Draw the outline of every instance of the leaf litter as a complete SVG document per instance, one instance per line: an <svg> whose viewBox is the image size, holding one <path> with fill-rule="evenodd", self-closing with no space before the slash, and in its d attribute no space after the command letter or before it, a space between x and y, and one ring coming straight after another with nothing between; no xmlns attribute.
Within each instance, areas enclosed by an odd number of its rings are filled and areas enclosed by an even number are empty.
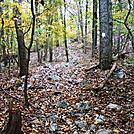
<svg viewBox="0 0 134 134"><path fill-rule="evenodd" d="M59 133L63 134L67 133L78 134L78 133L85 134L92 134L113 133L130 134L134 133L134 76L133 65L126 66L123 62L118 63L118 68L113 76L108 81L105 87L97 91L92 90L94 85L98 85L104 80L106 75L108 71L102 71L99 69L93 69L86 71L91 66L97 64L96 59L90 60L90 56L87 52L85 55L79 45L74 43L69 48L70 56L69 54L70 62L66 63L65 61L65 57L63 53L64 48L62 46L59 50L60 55L54 62L50 63L43 63L39 64L36 60L36 53L31 53L30 70L28 82L28 94L29 102L33 105L29 107L29 109L24 106L23 99L24 101L23 94L24 77L18 78L17 77L18 72L17 68L11 71L11 75L9 76L6 69L2 71L0 82L0 94L1 92L0 101L0 133L5 126L8 120L8 112L10 100L13 99L15 107L17 107L21 110L22 114L22 129L25 133L32 134L40 134L44 133L48 134L55 133ZM123 70L123 74L125 77L120 76L120 74L118 78L117 74L119 70Z"/></svg>

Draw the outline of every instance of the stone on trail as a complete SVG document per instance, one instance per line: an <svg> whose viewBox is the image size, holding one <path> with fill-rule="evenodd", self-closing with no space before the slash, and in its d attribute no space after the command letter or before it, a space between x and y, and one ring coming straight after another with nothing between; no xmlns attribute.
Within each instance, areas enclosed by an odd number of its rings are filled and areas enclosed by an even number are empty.
<svg viewBox="0 0 134 134"><path fill-rule="evenodd" d="M75 123L79 128L83 128L83 127L87 126L87 122L83 120L76 120Z"/></svg>
<svg viewBox="0 0 134 134"><path fill-rule="evenodd" d="M70 105L64 100L63 101L59 101L57 104L57 107L62 108L66 108Z"/></svg>
<svg viewBox="0 0 134 134"><path fill-rule="evenodd" d="M118 106L120 105L110 103L107 107L107 108L114 109L118 111L120 111L121 107L122 106Z"/></svg>
<svg viewBox="0 0 134 134"><path fill-rule="evenodd" d="M111 132L105 129L101 129L97 131L96 134L113 134Z"/></svg>
<svg viewBox="0 0 134 134"><path fill-rule="evenodd" d="M94 120L96 123L104 123L105 117L106 116L101 115L97 115Z"/></svg>
<svg viewBox="0 0 134 134"><path fill-rule="evenodd" d="M90 110L89 102L79 102L81 103L77 103L75 107L76 107L77 110L82 110L80 111L86 110Z"/></svg>
<svg viewBox="0 0 134 134"><path fill-rule="evenodd" d="M51 124L49 129L51 130L49 131L55 132L58 128L58 127L57 123L53 123Z"/></svg>

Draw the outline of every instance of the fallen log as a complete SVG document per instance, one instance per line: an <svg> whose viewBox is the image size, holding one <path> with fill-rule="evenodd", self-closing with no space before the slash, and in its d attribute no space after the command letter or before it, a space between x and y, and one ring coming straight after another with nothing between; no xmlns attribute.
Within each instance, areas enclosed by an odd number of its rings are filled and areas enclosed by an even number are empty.
<svg viewBox="0 0 134 134"><path fill-rule="evenodd" d="M117 63L115 61L111 69L102 83L100 83L100 84L97 88L96 86L92 88L94 89L92 90L96 90L104 88L104 87L106 84L109 78L110 78L117 66Z"/></svg>

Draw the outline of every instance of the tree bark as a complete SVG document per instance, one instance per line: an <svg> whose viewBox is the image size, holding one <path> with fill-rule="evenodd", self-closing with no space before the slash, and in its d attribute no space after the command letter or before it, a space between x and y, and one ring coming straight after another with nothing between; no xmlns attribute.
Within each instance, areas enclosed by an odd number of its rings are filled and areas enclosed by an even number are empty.
<svg viewBox="0 0 134 134"><path fill-rule="evenodd" d="M67 41L66 28L66 0L64 0L64 39L65 47L66 59L67 57L66 61L69 62L68 51Z"/></svg>
<svg viewBox="0 0 134 134"><path fill-rule="evenodd" d="M26 69L26 76L24 86L24 94L25 104L28 108L29 105L27 91L27 83L29 71L29 66L30 56L30 52L34 39L35 25L36 18L34 12L34 5L33 0L31 0L31 6L32 20L32 25L31 38L30 43L27 49L28 51L28 57Z"/></svg>
<svg viewBox="0 0 134 134"><path fill-rule="evenodd" d="M36 32L36 44L37 52L38 62L41 63L42 62L41 55L39 51L39 43L38 38L39 34L37 30ZM37 5L39 5L39 1L37 0L35 0L35 11L37 15L39 11L38 10L39 6ZM39 29L40 27L38 24L38 18L36 18L36 28Z"/></svg>
<svg viewBox="0 0 134 134"><path fill-rule="evenodd" d="M15 110L10 110L9 113L9 121L8 121L6 130L3 131L6 131L2 134L23 134L22 129L21 131L22 124L21 113L19 109Z"/></svg>
<svg viewBox="0 0 134 134"><path fill-rule="evenodd" d="M93 0L93 17L92 30L92 57L94 55L94 51L96 46L97 46L97 0Z"/></svg>
<svg viewBox="0 0 134 134"><path fill-rule="evenodd" d="M99 64L100 69L105 70L109 69L111 68L112 58L112 48L111 37L111 33L110 35L111 31L109 30L111 30L109 22L110 18L109 20L110 13L109 15L109 0L99 0L99 10L100 26L100 48L99 53L100 51L99 56L99 62L100 66Z"/></svg>
<svg viewBox="0 0 134 134"><path fill-rule="evenodd" d="M27 54L25 46L24 37L24 35L22 29L20 28L21 24L21 14L19 10L18 11L18 7L15 7L13 10L15 14L15 18L16 16L17 20L15 20L15 27L17 36L18 48L19 62L20 72L20 76L22 76L26 75L27 70L26 65L27 67L27 58L26 54Z"/></svg>
<svg viewBox="0 0 134 134"><path fill-rule="evenodd" d="M25 47L24 38L23 31L20 29L19 28L17 23L17 19L15 22L15 26L17 35L18 48L19 56L19 63L20 71L19 75L22 76L26 75L27 67L26 69L27 63L26 51Z"/></svg>
<svg viewBox="0 0 134 134"><path fill-rule="evenodd" d="M86 54L87 49L86 51L87 43L87 38L88 30L87 32L88 19L88 0L86 0L86 9L85 22L85 33L84 46L84 51Z"/></svg>
<svg viewBox="0 0 134 134"><path fill-rule="evenodd" d="M82 4L81 0L79 0L78 4L79 2L79 9L78 7L79 13L79 20L81 32L81 36L82 42L84 42L84 38L83 27L83 17L82 8Z"/></svg>

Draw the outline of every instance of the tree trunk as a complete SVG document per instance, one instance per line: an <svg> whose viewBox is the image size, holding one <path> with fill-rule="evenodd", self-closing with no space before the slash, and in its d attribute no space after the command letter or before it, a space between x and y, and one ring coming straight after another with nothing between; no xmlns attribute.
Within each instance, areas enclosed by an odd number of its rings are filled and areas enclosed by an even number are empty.
<svg viewBox="0 0 134 134"><path fill-rule="evenodd" d="M7 127L4 133L5 134L23 134L23 132L21 130L22 124L21 113L19 109L15 110L10 110L9 113L9 120L7 124Z"/></svg>
<svg viewBox="0 0 134 134"><path fill-rule="evenodd" d="M85 33L84 46L84 51L86 54L87 41L87 31L88 19L87 21L88 17L88 0L86 0L86 9L85 22Z"/></svg>
<svg viewBox="0 0 134 134"><path fill-rule="evenodd" d="M66 61L69 62L68 51L67 41L66 28L66 0L64 0L64 39L65 47L66 59L67 57Z"/></svg>
<svg viewBox="0 0 134 134"><path fill-rule="evenodd" d="M92 30L92 57L94 55L94 51L96 46L97 46L97 0L93 0L93 17Z"/></svg>
<svg viewBox="0 0 134 134"><path fill-rule="evenodd" d="M109 29L110 35L110 41L112 48L113 46L113 23L112 10L112 1L110 0L109 0L108 4L109 3L108 7L109 9L108 8L109 14L109 21L110 31Z"/></svg>
<svg viewBox="0 0 134 134"><path fill-rule="evenodd" d="M27 67L27 62L26 51L24 39L24 35L22 29L20 28L21 22L21 14L18 9L18 7L16 7L13 9L15 13L15 16L17 16L17 20L15 20L15 25L17 37L18 46L19 62L20 72L20 76L22 76L26 75L27 70L26 65Z"/></svg>
<svg viewBox="0 0 134 134"><path fill-rule="evenodd" d="M84 42L84 38L83 27L83 17L82 8L82 4L81 0L79 0L78 4L79 2L79 9L78 7L80 18L79 22L80 24L81 34L82 42Z"/></svg>
<svg viewBox="0 0 134 134"><path fill-rule="evenodd" d="M31 36L30 43L27 49L28 51L28 57L26 69L26 74L24 86L24 94L25 104L28 108L29 104L27 90L27 85L29 70L29 66L30 56L30 52L34 39L35 25L36 18L34 12L34 4L33 0L31 0L31 6L32 20L32 27Z"/></svg>
<svg viewBox="0 0 134 134"><path fill-rule="evenodd" d="M39 45L38 38L39 34L37 30L36 32L36 44L37 52L38 62L41 63L42 61L41 56L39 50ZM37 5L39 4L38 0L35 0L35 10L36 14L38 14L38 10L39 6ZM40 27L38 24L38 18L36 18L36 28L39 29Z"/></svg>
<svg viewBox="0 0 134 134"><path fill-rule="evenodd" d="M100 69L105 70L109 69L111 67L112 59L112 52L111 33L110 35L111 31L109 30L111 30L109 22L109 0L99 0L99 10L100 14L99 12L100 24L100 48L99 52L100 50L99 56L100 54L99 61L99 65Z"/></svg>

